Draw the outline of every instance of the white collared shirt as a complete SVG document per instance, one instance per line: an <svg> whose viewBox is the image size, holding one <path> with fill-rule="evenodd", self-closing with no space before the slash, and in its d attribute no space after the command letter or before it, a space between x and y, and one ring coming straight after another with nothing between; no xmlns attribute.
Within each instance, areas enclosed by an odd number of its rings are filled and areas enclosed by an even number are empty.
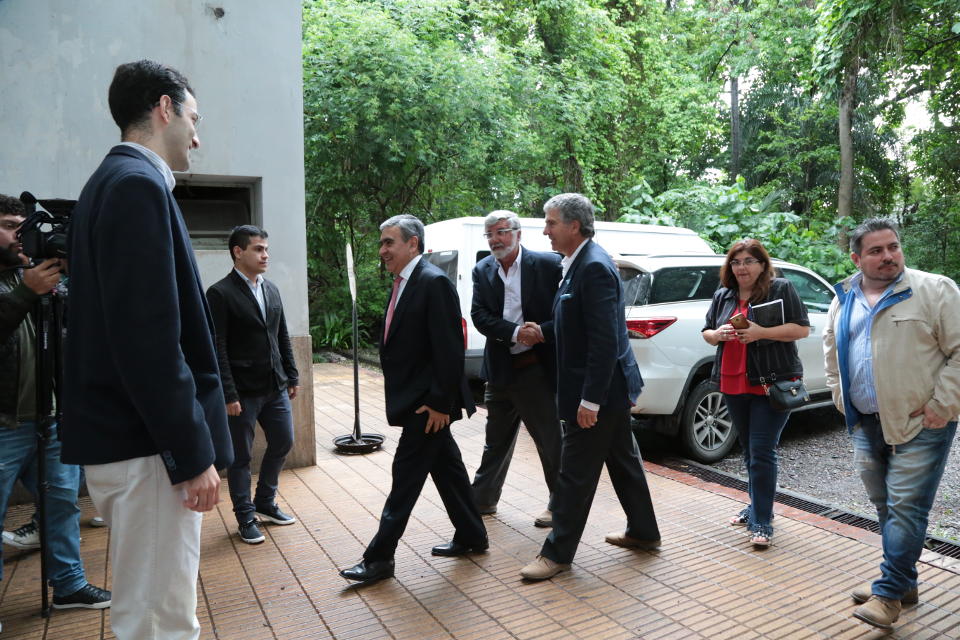
<svg viewBox="0 0 960 640"><path fill-rule="evenodd" d="M585 245L591 238L586 238L569 257L565 257L561 260L562 270L562 276L560 286L564 283L564 280L569 269ZM581 400L580 405L589 410L594 411L598 411L601 405L582 399Z"/></svg>
<svg viewBox="0 0 960 640"><path fill-rule="evenodd" d="M523 249L521 245L515 260L509 269L505 272L502 265L498 259L498 274L504 285L504 303L502 313L502 319L517 324L512 336L512 345L510 349L510 354L517 354L529 350L532 346L519 344L517 340L518 333L524 322L522 308L521 262Z"/></svg>
<svg viewBox="0 0 960 640"><path fill-rule="evenodd" d="M263 289L263 285L264 279L262 274L258 274L253 281L249 280L245 274L235 267L234 270L244 281L249 286L260 309L263 319L266 320L265 307L265 301Z"/></svg>
<svg viewBox="0 0 960 640"><path fill-rule="evenodd" d="M561 285L570 267L576 259L584 246L591 238L586 238L569 257L564 257L561 261L562 270Z"/></svg>
<svg viewBox="0 0 960 640"><path fill-rule="evenodd" d="M119 144L131 147L142 153L146 158L161 174L168 189L172 192L175 186L176 181L172 171L165 161L156 153L152 150L144 146L134 142L124 141Z"/></svg>
<svg viewBox="0 0 960 640"><path fill-rule="evenodd" d="M397 304L398 304L409 278L417 264L423 256L420 254L411 259L409 263L402 269L399 275L401 282L398 288L397 297Z"/></svg>

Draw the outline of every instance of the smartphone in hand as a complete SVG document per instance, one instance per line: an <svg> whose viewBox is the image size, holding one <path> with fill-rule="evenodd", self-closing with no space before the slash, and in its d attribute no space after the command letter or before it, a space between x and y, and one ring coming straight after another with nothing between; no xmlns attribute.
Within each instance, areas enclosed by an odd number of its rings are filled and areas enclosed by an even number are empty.
<svg viewBox="0 0 960 640"><path fill-rule="evenodd" d="M738 313L730 317L729 324L736 329L746 329L749 325L749 323L745 316L741 313Z"/></svg>

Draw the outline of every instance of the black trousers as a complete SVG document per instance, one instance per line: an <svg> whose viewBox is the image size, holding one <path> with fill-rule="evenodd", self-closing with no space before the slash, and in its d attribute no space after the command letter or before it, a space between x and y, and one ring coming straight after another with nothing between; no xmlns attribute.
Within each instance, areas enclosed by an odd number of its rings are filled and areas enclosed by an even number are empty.
<svg viewBox="0 0 960 640"><path fill-rule="evenodd" d="M278 479L286 458L293 445L294 431L291 406L287 389L283 388L264 396L240 396L242 411L239 416L227 416L234 450L234 461L227 471L228 484L235 514L239 525L252 520L256 508L273 506L278 486ZM255 494L251 501L251 452L255 434L255 427L258 422L265 433L266 447L262 460Z"/></svg>
<svg viewBox="0 0 960 640"><path fill-rule="evenodd" d="M615 491L627 517L626 535L641 540L660 540L660 535L638 447L630 426L629 408L611 410L601 406L596 424L591 429L584 429L575 423L564 422L563 444L560 471L553 506L553 528L543 545L541 555L559 563L566 564L572 562L586 523L604 463L607 467Z"/></svg>
<svg viewBox="0 0 960 640"><path fill-rule="evenodd" d="M367 561L381 561L393 558L397 546L428 475L432 478L451 521L455 528L454 541L470 546L486 546L487 534L481 517L474 503L470 482L457 445L448 427L430 434L424 433L428 414L412 415L405 423L392 465L392 486L383 509L378 530L362 556Z"/></svg>
<svg viewBox="0 0 960 640"><path fill-rule="evenodd" d="M561 428L557 415L555 395L542 365L536 363L516 372L513 384L506 386L499 386L488 383L485 388L485 403L488 413L485 431L485 445L481 461L473 480L473 489L476 502L480 507L495 507L499 500L513 454L521 419L535 443L550 496L548 508L552 508L556 477L559 471L561 446Z"/></svg>

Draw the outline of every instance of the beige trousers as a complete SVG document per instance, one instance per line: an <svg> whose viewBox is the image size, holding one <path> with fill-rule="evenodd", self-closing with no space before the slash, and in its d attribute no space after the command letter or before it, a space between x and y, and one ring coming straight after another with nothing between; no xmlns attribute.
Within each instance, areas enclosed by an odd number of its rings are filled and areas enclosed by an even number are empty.
<svg viewBox="0 0 960 640"><path fill-rule="evenodd" d="M106 464L85 466L87 487L96 507L111 529L109 557L112 568L112 589L111 626L117 640L197 640L201 631L196 615L201 523L202 515L184 507L182 491L173 489L160 456L156 455Z"/></svg>

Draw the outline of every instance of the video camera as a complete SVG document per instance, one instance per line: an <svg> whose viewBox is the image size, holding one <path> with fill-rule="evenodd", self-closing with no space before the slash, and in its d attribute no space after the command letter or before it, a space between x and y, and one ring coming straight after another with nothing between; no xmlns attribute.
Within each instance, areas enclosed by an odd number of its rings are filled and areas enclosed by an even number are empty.
<svg viewBox="0 0 960 640"><path fill-rule="evenodd" d="M75 201L60 199L37 200L31 193L25 191L19 196L26 210L26 218L17 233L17 237L23 248L23 253L36 261L52 258L67 258L67 235L70 219L69 217L75 205Z"/></svg>

